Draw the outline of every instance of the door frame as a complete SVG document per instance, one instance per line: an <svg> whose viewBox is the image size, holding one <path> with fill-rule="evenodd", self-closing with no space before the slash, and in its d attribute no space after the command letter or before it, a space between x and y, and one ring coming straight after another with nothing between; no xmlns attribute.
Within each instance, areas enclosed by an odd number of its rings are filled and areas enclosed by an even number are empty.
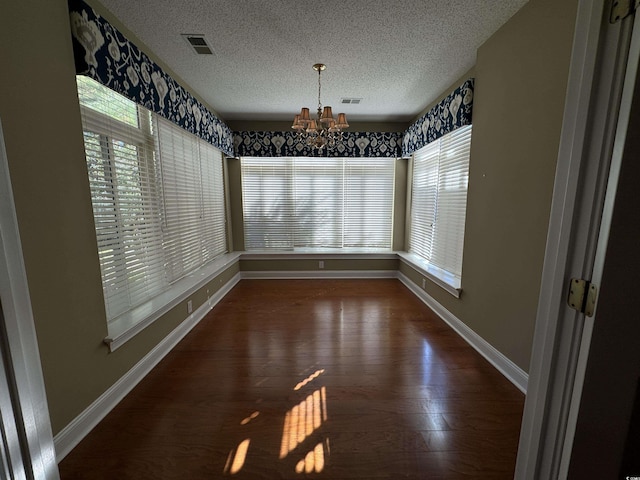
<svg viewBox="0 0 640 480"><path fill-rule="evenodd" d="M609 22L610 0L580 0L578 7L550 219L529 373L529 379L516 466L516 479L566 478L570 458L593 323L597 310L592 318L569 308L566 301L570 278L583 278L599 286L613 207L612 201L619 172L620 143L626 130L629 109L621 108L621 101L628 93L630 75L635 80L638 59L629 54L632 42L635 14L613 24Z"/></svg>
<svg viewBox="0 0 640 480"><path fill-rule="evenodd" d="M14 422L7 438L7 450L12 457L9 461L12 478L58 480L59 476L36 334L12 190L1 120L0 118L0 294L4 324L0 325L5 337L2 347L4 354L4 367Z"/></svg>

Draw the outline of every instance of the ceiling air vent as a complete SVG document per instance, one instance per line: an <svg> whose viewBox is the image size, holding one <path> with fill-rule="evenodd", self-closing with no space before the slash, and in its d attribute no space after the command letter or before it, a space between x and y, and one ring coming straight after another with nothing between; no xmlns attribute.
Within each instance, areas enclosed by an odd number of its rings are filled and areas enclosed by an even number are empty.
<svg viewBox="0 0 640 480"><path fill-rule="evenodd" d="M182 34L181 36L185 39L194 50L197 54L204 55L210 55L214 53L207 43L203 35L197 34Z"/></svg>
<svg viewBox="0 0 640 480"><path fill-rule="evenodd" d="M341 98L341 103L344 104L358 104L361 102L362 98Z"/></svg>

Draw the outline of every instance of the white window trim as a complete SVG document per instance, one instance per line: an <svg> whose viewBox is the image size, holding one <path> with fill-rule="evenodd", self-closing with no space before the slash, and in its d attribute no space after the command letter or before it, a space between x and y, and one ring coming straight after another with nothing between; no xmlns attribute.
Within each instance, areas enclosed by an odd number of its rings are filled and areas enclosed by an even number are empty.
<svg viewBox="0 0 640 480"><path fill-rule="evenodd" d="M292 251L281 252L265 251L243 251L230 253L220 256L201 269L175 283L171 288L144 304L120 316L109 325L109 334L104 340L112 353L151 324L210 282L216 277L242 260L339 260L362 259L366 260L397 259L415 269L431 282L439 286L456 298L460 297L463 288L446 282L456 280L449 274L429 264L419 257L407 252L376 249L353 249L337 252L333 249L320 249L303 248ZM317 278L322 278L320 269Z"/></svg>
<svg viewBox="0 0 640 480"><path fill-rule="evenodd" d="M461 280L451 273L446 271L431 264L426 260L415 254L407 252L397 252L399 259L404 263L408 265L455 297L459 298L462 291L461 284Z"/></svg>
<svg viewBox="0 0 640 480"><path fill-rule="evenodd" d="M111 113L85 105L82 100L82 90L79 83L80 108L83 114L83 130L94 131L96 135L117 138L118 142L126 142L136 146L135 156L136 174L140 177L141 193L134 199L140 204L154 205L154 210L148 210L145 206L144 233L152 231L154 263L147 264L145 259L138 263L154 275L150 289L145 286L135 300L127 299L127 310L121 313L110 313L104 277L104 272L101 267L107 319L107 336L105 340L111 351L116 349L223 272L236 257L228 254L227 211L228 195L224 186L225 169L220 151L198 138L117 94L113 93L114 100L125 102L120 107L133 104L138 120L137 126L123 121L120 116L112 116L119 111L116 107ZM171 276L166 267L171 260L171 252L167 253L161 243L166 240L160 231L171 233L171 227L159 222L160 203L167 208L166 197L160 189L173 187L177 176L173 170L179 169L187 161L192 182L190 191L198 192L195 200L184 194L182 178L179 187L173 188L171 198L177 198L176 204L198 205L194 209L199 216L192 214L187 225L198 234L190 236L201 242L205 240L215 248L206 252L209 256L203 256L200 245L188 245L191 259L198 259L185 266L179 262L178 274ZM206 169L207 178L217 187L221 183L221 189L216 188L215 211L207 211L215 221L207 231L203 231L203 183L203 162L212 162ZM160 160L151 162L151 158L164 155L170 159L163 164L175 175L163 175L159 185L156 180L163 165ZM118 242L112 242L113 233L107 232L104 236L121 249L123 243L118 232ZM143 161L153 163L153 166L142 165L138 148L141 144L144 148ZM107 101L105 87L101 87L95 97ZM117 170L112 164L111 140L108 147L110 169ZM184 148L175 150L172 142L175 137ZM122 291L129 288L129 283L122 282ZM96 222L96 235L100 244L99 228ZM180 245L180 254L184 257L184 245ZM162 152L163 141L169 146ZM93 199L93 182L89 174ZM137 197L147 199L141 203ZM167 220L166 211L162 221ZM104 156L101 148L98 155ZM184 229L185 221L179 227Z"/></svg>
<svg viewBox="0 0 640 480"><path fill-rule="evenodd" d="M457 238L464 238L464 219L466 215L466 206L468 190L468 171L470 159L471 124L448 133L427 145L412 155L407 180L407 224L406 233L407 245L412 261L425 274L432 275L437 279L436 283L444 282L443 288L452 287L459 291L464 248L461 244L455 253L457 266L451 263L450 253L445 252L451 241ZM416 208L414 187L416 155L421 155L422 160L435 162L436 166L434 201L432 224L435 228L430 232L423 232L424 236L418 238L417 246L412 245L414 241L414 214ZM459 173L463 165L467 170L466 177L459 177L458 183L461 178L466 178L464 192L465 211L464 216L457 215L440 217L440 209L444 214L447 210L446 205L451 206L450 200L446 202L448 187L442 184L443 180L447 183L448 174ZM459 235L451 235L450 228L456 224L462 230L454 229ZM418 209L427 215L430 210L421 203ZM449 157L448 149L456 150L456 155ZM430 238L429 247L423 243L426 237ZM423 215L419 224L425 224ZM459 199L453 201L457 205L461 203ZM461 145L466 152L460 149ZM426 247L430 252L425 252Z"/></svg>
<svg viewBox="0 0 640 480"><path fill-rule="evenodd" d="M104 340L112 353L114 351L183 301L203 287L238 261L240 254L236 252L222 255L207 264L196 271L175 282L171 287L147 302L121 315L108 324L108 335Z"/></svg>

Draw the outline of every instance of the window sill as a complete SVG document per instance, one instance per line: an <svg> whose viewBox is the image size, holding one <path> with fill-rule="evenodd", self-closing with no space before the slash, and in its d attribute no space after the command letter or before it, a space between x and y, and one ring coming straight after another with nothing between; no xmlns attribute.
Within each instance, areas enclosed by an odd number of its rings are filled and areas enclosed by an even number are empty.
<svg viewBox="0 0 640 480"><path fill-rule="evenodd" d="M108 335L104 340L110 351L114 351L167 312L201 288L237 261L240 255L238 252L223 255L192 274L174 283L171 288L144 304L112 320L108 325Z"/></svg>
<svg viewBox="0 0 640 480"><path fill-rule="evenodd" d="M223 255L195 273L178 281L168 290L146 303L118 317L108 324L108 335L104 340L112 353L155 321L234 264L242 260L315 259L399 259L458 299L461 293L460 280L451 274L429 264L415 255L404 252L399 252L380 249L363 249L359 248L335 250L331 249L302 248L289 251L251 251L235 252Z"/></svg>
<svg viewBox="0 0 640 480"><path fill-rule="evenodd" d="M330 248L298 248L291 250L283 250L279 251L269 250L254 250L241 252L240 260L263 260L286 259L356 259L360 258L375 259L392 259L397 258L397 253L387 249L359 248L344 248L340 249Z"/></svg>
<svg viewBox="0 0 640 480"><path fill-rule="evenodd" d="M267 260L290 259L357 259L361 258L372 259L399 259L419 272L425 277L458 299L461 294L461 280L452 274L431 264L414 254L402 251L392 251L384 249L368 249L358 248L337 250L329 248L300 248L292 250L284 250L275 252L272 250L243 252L240 257L241 260Z"/></svg>
<svg viewBox="0 0 640 480"><path fill-rule="evenodd" d="M430 264L426 261L414 254L406 252L396 252L401 261L413 268L431 281L439 286L455 297L459 298L462 290L461 287L461 279L446 271Z"/></svg>

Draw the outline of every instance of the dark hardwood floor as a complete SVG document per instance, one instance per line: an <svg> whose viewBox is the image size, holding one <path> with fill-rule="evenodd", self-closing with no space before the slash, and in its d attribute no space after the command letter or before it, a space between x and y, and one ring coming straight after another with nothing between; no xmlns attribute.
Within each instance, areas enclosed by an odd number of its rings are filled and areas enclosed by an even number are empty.
<svg viewBox="0 0 640 480"><path fill-rule="evenodd" d="M341 479L513 479L513 475L524 396L396 279L364 280L242 280L144 380L60 463L61 479L207 479L226 478L251 479L304 478Z"/></svg>

